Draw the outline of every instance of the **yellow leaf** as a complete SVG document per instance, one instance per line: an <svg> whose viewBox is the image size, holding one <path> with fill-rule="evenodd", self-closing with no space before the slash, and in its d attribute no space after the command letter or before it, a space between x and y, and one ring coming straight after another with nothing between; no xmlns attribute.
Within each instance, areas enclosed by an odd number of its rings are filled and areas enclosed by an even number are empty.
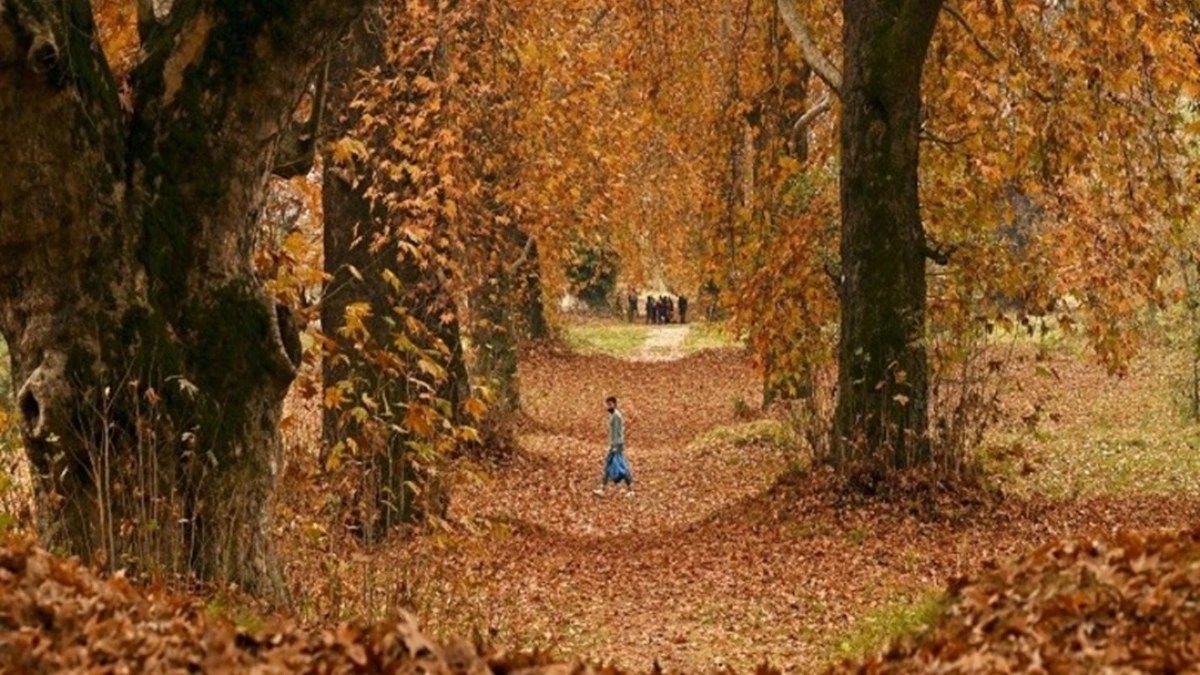
<svg viewBox="0 0 1200 675"><path fill-rule="evenodd" d="M414 433L420 436L428 436L432 434L434 430L432 420L434 413L428 408L424 406L414 404L409 406L408 410L405 417L405 426Z"/></svg>
<svg viewBox="0 0 1200 675"><path fill-rule="evenodd" d="M475 420L480 420L487 411L487 404L479 398L471 397L462 402L462 409Z"/></svg>
<svg viewBox="0 0 1200 675"><path fill-rule="evenodd" d="M340 388L336 387L329 387L325 392L323 401L326 408L335 409L340 407L346 400L344 395Z"/></svg>

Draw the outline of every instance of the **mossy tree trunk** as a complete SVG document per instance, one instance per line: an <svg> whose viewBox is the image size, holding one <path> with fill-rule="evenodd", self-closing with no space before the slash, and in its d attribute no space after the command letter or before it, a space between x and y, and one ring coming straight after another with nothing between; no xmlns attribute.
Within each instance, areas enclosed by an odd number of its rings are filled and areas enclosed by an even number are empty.
<svg viewBox="0 0 1200 675"><path fill-rule="evenodd" d="M476 237L472 245L479 247L470 253L476 282L470 295L471 331L473 370L479 382L488 387L492 394L487 415L480 425L485 446L504 454L514 445L514 422L520 405L518 373L517 315L520 286L511 262L519 252L511 235L517 233L514 227Z"/></svg>
<svg viewBox="0 0 1200 675"><path fill-rule="evenodd" d="M131 79L132 95L123 109L117 87L96 40L90 4L85 0L8 0L0 4L0 184L0 331L9 345L28 455L35 470L39 524L47 542L95 562L152 570L187 571L270 595L283 591L272 565L267 529L278 461L281 402L294 374L300 348L287 310L267 297L252 265L255 225L277 140L321 52L362 8L358 1L303 0L286 3L204 0L175 3L171 15L142 17L143 59Z"/></svg>
<svg viewBox="0 0 1200 675"><path fill-rule="evenodd" d="M844 0L844 52L841 139L842 274L838 396L834 432L834 459L840 463L875 468L903 468L930 461L927 431L928 380L926 347L924 341L926 289L925 269L926 243L918 202L919 133L921 122L921 73L943 0Z"/></svg>
<svg viewBox="0 0 1200 675"><path fill-rule="evenodd" d="M391 124L364 128L363 114L378 114L368 106L351 105L372 98L372 84L403 76L388 60L387 37L392 26L404 23L377 10L368 10L342 42L329 63L324 160L325 268L330 280L322 302L322 326L333 348L323 363L324 387L350 390L353 401L341 409L326 409L324 424L325 442L335 446L354 439L368 479L364 497L369 501L364 536L376 542L398 524L419 519L430 503L418 503L412 486L420 484L427 495L437 493L427 482L429 472L422 468L411 443L421 441L404 423L404 407L419 401L421 391L435 390L445 407L443 413L456 421L470 389L455 302L449 286L450 271L438 266L437 259L446 255L406 239L403 216L388 209L388 201L402 201L418 188L389 182L382 162L399 163L388 158L394 136ZM420 369L412 354L397 346L396 337L401 334L428 353L438 352L447 376L437 381ZM367 305L366 335L345 333L347 307L354 304ZM344 138L358 140L368 149L366 156L340 160L331 149ZM414 335L404 318L413 317L430 330L428 335ZM356 420L350 411L362 405L370 406L370 420ZM372 433L370 425L384 427Z"/></svg>

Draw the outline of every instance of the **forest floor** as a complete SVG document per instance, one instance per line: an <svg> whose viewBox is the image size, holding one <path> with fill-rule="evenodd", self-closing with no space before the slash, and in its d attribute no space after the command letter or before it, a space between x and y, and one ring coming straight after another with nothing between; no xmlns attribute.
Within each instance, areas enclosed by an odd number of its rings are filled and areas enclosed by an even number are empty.
<svg viewBox="0 0 1200 675"><path fill-rule="evenodd" d="M832 488L825 471L803 468L804 456L782 423L759 415L760 381L740 349L689 350L687 328L647 326L643 345L619 358L599 353L547 352L528 357L521 366L524 416L518 456L507 466L456 471L449 522L368 552L322 543L284 545L292 577L311 579L300 610L316 618L378 614L406 605L437 635L472 635L515 649L544 648L644 671L656 661L666 669L706 670L725 665L746 671L764 660L793 672L812 672L844 656L857 656L895 633L914 629L937 613L940 593L950 580L1053 539L1126 527L1180 526L1200 517L1200 433L1180 420L1167 373L1179 371L1169 356L1150 354L1119 382L1068 350L1017 356L1008 375L1016 383L1004 397L1006 423L993 430L986 445L1007 497L997 502L929 509L920 501L845 503ZM627 421L627 451L636 478L637 496L593 496L606 447L604 397L618 395Z"/></svg>

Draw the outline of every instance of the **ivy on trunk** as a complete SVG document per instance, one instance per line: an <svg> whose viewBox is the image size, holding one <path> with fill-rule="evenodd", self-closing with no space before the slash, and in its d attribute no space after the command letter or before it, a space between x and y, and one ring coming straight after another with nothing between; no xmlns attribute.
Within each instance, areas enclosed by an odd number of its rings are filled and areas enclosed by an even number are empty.
<svg viewBox="0 0 1200 675"><path fill-rule="evenodd" d="M415 521L444 497L430 481L432 456L418 457L415 448L429 443L406 420L405 412L413 406L442 407L441 415L455 422L471 390L450 279L454 273L438 261L447 259L446 252L412 241L407 227L415 224L398 205L421 194L422 187L395 177L394 167L410 159L393 146L397 133L391 124L372 124L363 119L378 108L409 116L406 106L419 107L428 96L409 88L394 90L385 83L403 79L411 55L393 53L387 40L408 43L420 35L419 26L407 22L401 8L365 12L330 61L323 191L326 226L324 231L325 267L329 280L322 302L322 325L331 349L324 362L323 378L326 389L349 391L347 406L325 410L324 433L327 443L343 449L353 439L364 468L363 536L377 542L399 523ZM347 331L347 312L355 313L354 305L367 309L362 332ZM340 157L335 148L344 143L360 143L367 151L358 157ZM433 75L427 59L415 60L425 77ZM368 418L355 419L355 408L368 411ZM418 489L430 498L417 500ZM431 135L438 129L430 124L426 131Z"/></svg>

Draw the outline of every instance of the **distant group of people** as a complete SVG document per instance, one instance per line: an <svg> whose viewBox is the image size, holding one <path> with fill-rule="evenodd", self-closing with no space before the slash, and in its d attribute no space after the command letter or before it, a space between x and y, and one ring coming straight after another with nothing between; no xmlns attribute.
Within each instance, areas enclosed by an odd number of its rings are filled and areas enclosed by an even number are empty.
<svg viewBox="0 0 1200 675"><path fill-rule="evenodd" d="M687 323L688 301L687 297L681 295L676 298L665 295L658 296L646 295L644 309L644 316L647 324L668 324L677 322L682 324ZM634 322L638 315L639 297L636 291L630 289L627 296L627 318L630 323Z"/></svg>

